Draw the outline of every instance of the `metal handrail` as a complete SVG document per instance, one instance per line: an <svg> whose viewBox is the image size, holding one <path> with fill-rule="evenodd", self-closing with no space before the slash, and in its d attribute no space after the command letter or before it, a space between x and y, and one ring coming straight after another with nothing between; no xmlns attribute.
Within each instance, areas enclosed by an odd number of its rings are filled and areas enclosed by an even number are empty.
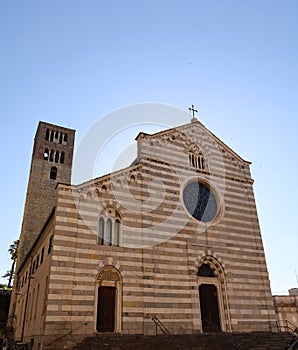
<svg viewBox="0 0 298 350"><path fill-rule="evenodd" d="M214 329L217 333L222 335L235 349L240 350L245 350L242 346L233 339L229 334L222 331L216 324L211 321L207 319L204 319L204 323L205 322Z"/></svg>
<svg viewBox="0 0 298 350"><path fill-rule="evenodd" d="M156 325L156 327L159 327L163 333L174 346L179 350L183 350L181 346L179 345L174 337L169 331L167 328L157 317L153 316L152 319L152 320Z"/></svg>
<svg viewBox="0 0 298 350"><path fill-rule="evenodd" d="M70 334L76 330L80 328L85 325L86 326L87 326L87 322L85 322L75 328L69 331L64 334L59 336L50 342L46 344L45 345L45 346L49 346L53 344L59 340L64 338L66 336Z"/></svg>
<svg viewBox="0 0 298 350"><path fill-rule="evenodd" d="M292 333L296 332L298 327L294 324L291 322L287 320L279 320L275 323L277 323L277 327L279 331L283 331L281 330L284 329L286 330L286 332Z"/></svg>

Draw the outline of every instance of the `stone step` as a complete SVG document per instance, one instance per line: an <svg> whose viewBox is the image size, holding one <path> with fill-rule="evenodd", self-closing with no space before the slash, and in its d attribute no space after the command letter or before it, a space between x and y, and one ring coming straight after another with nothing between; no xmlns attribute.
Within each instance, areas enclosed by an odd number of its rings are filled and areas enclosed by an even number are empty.
<svg viewBox="0 0 298 350"><path fill-rule="evenodd" d="M88 337L71 349L74 350L178 350L180 346L180 350L235 350L234 346L229 342L225 338L222 334L210 334L188 335L173 335L176 345L172 344L168 338L164 335L149 336L135 335L117 335L113 334L109 335L104 335L97 335L93 337ZM245 333L227 334L227 336L232 338L235 342L241 345L244 350L283 350L290 340L291 336L286 333L258 333Z"/></svg>

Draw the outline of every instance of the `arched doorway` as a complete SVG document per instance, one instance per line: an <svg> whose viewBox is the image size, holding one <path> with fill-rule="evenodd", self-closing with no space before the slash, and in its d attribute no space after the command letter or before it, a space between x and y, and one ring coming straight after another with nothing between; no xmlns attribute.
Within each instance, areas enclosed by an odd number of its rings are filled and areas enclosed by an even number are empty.
<svg viewBox="0 0 298 350"><path fill-rule="evenodd" d="M201 330L204 332L217 332L222 330L225 331L230 328L225 316L227 307L227 301L225 297L225 281L223 270L218 260L211 256L205 256L200 262L197 272L198 280L198 289L200 312Z"/></svg>
<svg viewBox="0 0 298 350"><path fill-rule="evenodd" d="M121 277L119 271L115 268L111 266L105 266L99 273L97 279L97 297L96 320L96 332L121 332Z"/></svg>

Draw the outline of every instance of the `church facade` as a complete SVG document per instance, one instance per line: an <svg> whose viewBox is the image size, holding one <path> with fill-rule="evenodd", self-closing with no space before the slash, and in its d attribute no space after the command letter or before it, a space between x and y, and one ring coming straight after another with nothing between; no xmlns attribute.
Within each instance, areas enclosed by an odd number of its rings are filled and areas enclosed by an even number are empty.
<svg viewBox="0 0 298 350"><path fill-rule="evenodd" d="M276 320L255 202L249 162L245 161L197 120L193 118L191 123L153 134L140 133L137 137L137 157L131 166L77 185L70 184L74 138L74 130L40 122L36 133L20 243L20 256L15 281L16 290L10 311L16 339L31 343L33 349L45 349L69 333L77 340L89 335L108 332L124 334L155 334L154 316L163 322L172 334L191 334L217 331L236 332L269 331Z"/></svg>

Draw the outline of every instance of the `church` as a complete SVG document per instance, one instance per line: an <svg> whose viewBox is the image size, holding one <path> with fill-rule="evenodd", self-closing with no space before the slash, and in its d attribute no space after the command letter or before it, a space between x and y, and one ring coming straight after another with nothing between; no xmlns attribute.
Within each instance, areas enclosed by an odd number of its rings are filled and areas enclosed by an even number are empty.
<svg viewBox="0 0 298 350"><path fill-rule="evenodd" d="M189 123L152 134L141 132L136 136L137 152L134 162L128 167L77 185L71 185L75 130L40 121L35 136L19 248L19 259L15 279L15 292L12 301L10 313L16 339L31 344L31 349L46 349L67 334L71 334L74 342L98 333L154 335L155 331L154 317L162 322L172 334L196 334L216 331L237 332L270 331L276 320L255 201L249 162L243 159L193 116Z"/></svg>

